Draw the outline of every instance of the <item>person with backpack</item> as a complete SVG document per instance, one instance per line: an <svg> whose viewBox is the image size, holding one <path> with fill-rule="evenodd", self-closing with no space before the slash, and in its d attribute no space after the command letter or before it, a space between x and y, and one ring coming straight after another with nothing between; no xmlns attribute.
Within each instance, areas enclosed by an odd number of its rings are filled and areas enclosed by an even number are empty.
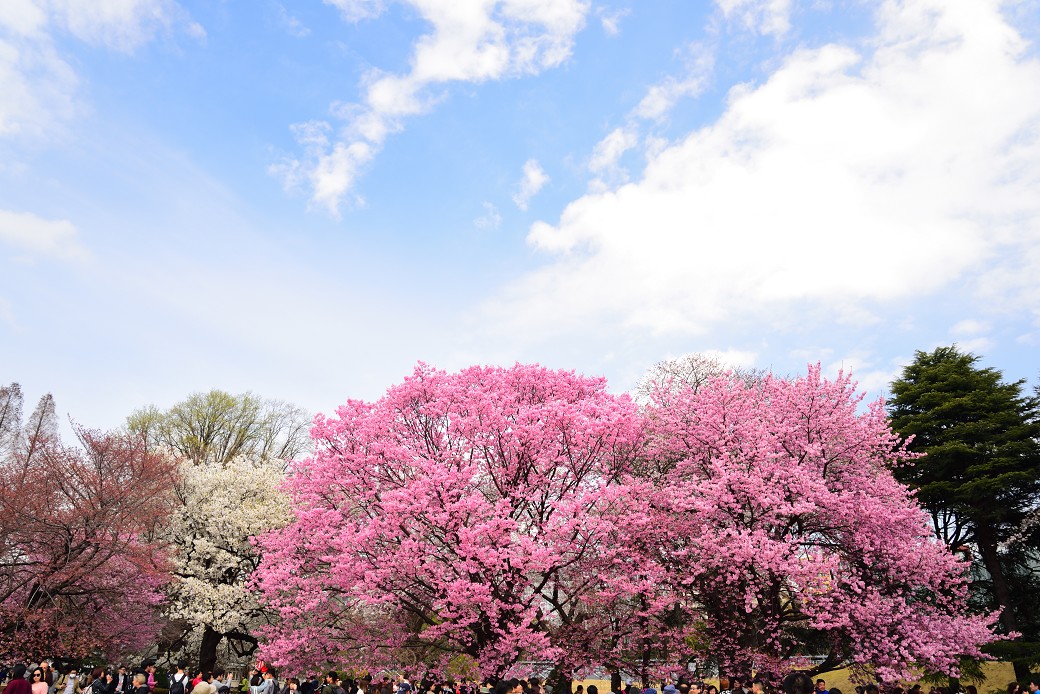
<svg viewBox="0 0 1040 694"><path fill-rule="evenodd" d="M173 673L169 675L169 694L186 694L187 689L187 685L189 681L187 674L185 672L185 663L178 662Z"/></svg>

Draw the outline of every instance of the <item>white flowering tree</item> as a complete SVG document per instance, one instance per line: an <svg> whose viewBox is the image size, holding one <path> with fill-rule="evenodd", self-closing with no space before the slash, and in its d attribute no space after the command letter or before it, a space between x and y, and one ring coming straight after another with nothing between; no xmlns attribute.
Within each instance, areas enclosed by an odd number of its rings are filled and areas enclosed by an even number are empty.
<svg viewBox="0 0 1040 694"><path fill-rule="evenodd" d="M222 642L229 656L240 658L250 655L256 647L255 629L267 622L265 612L248 589L248 584L260 561L260 555L251 542L251 537L287 524L291 518L288 498L279 489L284 476L284 462L277 460L236 458L225 462L197 465L186 461L181 468L182 478L176 490L182 504L169 525L169 542L174 547L172 573L173 577L168 590L168 618L184 626L184 630L171 649L171 655L198 656L199 667L204 670L214 669Z"/></svg>

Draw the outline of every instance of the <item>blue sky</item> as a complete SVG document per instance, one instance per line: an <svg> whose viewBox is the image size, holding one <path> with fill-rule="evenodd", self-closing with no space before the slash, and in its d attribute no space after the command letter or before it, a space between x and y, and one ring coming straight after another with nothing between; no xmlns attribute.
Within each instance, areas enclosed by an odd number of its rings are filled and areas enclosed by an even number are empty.
<svg viewBox="0 0 1040 694"><path fill-rule="evenodd" d="M30 397L53 391L61 411L90 426L113 427L141 404L167 406L194 391L218 388L289 400L313 411L329 411L349 397L374 398L421 360L450 369L474 363L535 362L607 376L616 391L630 389L653 362L691 352L715 351L734 364L794 373L819 360L831 372L850 367L866 391L878 395L915 350L956 342L1014 378L1038 379L1040 335L1040 71L1037 2L984 0L718 0L714 2L551 0L222 0L1 0L0 5L0 382L20 381Z"/></svg>

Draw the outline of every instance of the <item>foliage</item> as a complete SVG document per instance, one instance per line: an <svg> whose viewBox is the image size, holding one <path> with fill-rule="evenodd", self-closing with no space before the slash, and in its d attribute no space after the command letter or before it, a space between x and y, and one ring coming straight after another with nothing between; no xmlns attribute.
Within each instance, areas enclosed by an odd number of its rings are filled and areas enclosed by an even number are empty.
<svg viewBox="0 0 1040 694"><path fill-rule="evenodd" d="M170 487L177 469L163 457L148 452L139 438L75 428L79 446L67 446L59 440L52 397L46 395L25 426L21 423L22 395L17 383L0 389L0 653L20 658L46 652L61 653L67 657L83 657L97 651L113 659L151 646L160 626L158 611L165 579L164 545L156 538L170 507Z"/></svg>
<svg viewBox="0 0 1040 694"><path fill-rule="evenodd" d="M1036 576L1040 558L1040 535L1034 525L1040 491L1040 399L1022 394L1024 381L1005 383L1000 370L978 367L979 356L958 351L955 347L940 347L929 353L919 351L892 386L893 397L889 406L893 427L903 435L914 437L910 448L928 454L915 465L898 471L899 477L917 491L921 504L931 512L937 535L953 549L969 549L978 561L976 586L986 604L1000 608L1004 633L1023 632L1029 642L1040 639L1040 577ZM1017 648L1016 675L1026 677L1029 663L1040 660L1040 649L1024 652Z"/></svg>
<svg viewBox="0 0 1040 694"><path fill-rule="evenodd" d="M815 365L805 377L788 380L767 377L752 386L728 377L683 390L659 389L650 405L651 455L671 461L655 484L656 537L645 541L669 570L665 575L679 605L706 618L710 638L707 655L728 672L779 672L809 644L823 645L832 654L827 666L847 660L857 667L872 665L883 680L907 676L911 664L954 673L962 655L981 656L979 647L994 640L990 627L995 618L970 615L964 608L968 567L933 539L924 514L890 472L911 458L889 426L880 402L859 413L859 400L849 376L827 381Z"/></svg>
<svg viewBox="0 0 1040 694"><path fill-rule="evenodd" d="M175 580L169 584L171 626L180 623L182 632L165 645L169 656L197 660L204 669L214 669L220 644L224 643L235 652L235 660L255 650L257 640L251 629L264 622L263 612L246 586L260 558L249 538L283 523L285 498L277 492L286 462L309 448L308 417L303 410L282 401L262 399L250 393L234 395L214 390L193 394L164 411L152 405L135 411L127 419L127 429L143 437L153 449L187 462L177 497L179 504L168 539L175 545Z"/></svg>
<svg viewBox="0 0 1040 694"><path fill-rule="evenodd" d="M658 663L707 658L729 672L780 672L820 648L831 653L827 665L847 660L891 680L919 667L956 674L962 656L983 657L980 647L996 640L991 628L997 616L976 615L966 608L967 565L934 540L925 515L891 471L913 458L890 428L880 402L862 412L851 379L824 380L817 365L802 379L717 377L677 388L674 379L659 384L642 413L627 399L607 395L603 381L537 367L471 368L451 375L423 366L375 403L352 401L316 424L317 453L296 465L287 483L296 516L292 524L263 538L266 554L256 584L281 618L264 652L281 665L319 665L330 653L371 664L410 657L443 670L458 653L474 658L484 674L502 675L521 658L553 661L564 675L592 663L647 675Z"/></svg>
<svg viewBox="0 0 1040 694"><path fill-rule="evenodd" d="M172 549L171 560L172 579L167 590L170 600L166 616L191 626L172 655L193 657L199 653L207 631L238 647L236 659L252 652L256 645L255 629L267 622L266 612L258 603L256 595L248 589L249 581L260 560L260 555L250 538L286 525L291 518L288 497L279 490L284 477L281 461L260 461L238 458L221 465L197 465L187 462L182 464L180 481L175 489L180 511L173 516L165 536Z"/></svg>
<svg viewBox="0 0 1040 694"><path fill-rule="evenodd" d="M610 490L619 484L641 439L638 411L628 398L608 395L604 381L534 366L473 367L451 375L420 364L413 375L374 403L352 401L338 410L336 418L319 418L313 431L318 447L314 457L297 463L287 483L296 516L294 524L263 539L266 550L258 582L266 600L283 618L263 652L279 665L316 665L336 650L369 663L400 659L403 651L421 652L443 671L459 653L474 657L484 675L501 675L522 658L556 660L577 650L564 642L570 626L583 617L602 577L621 564Z"/></svg>
<svg viewBox="0 0 1040 694"><path fill-rule="evenodd" d="M309 443L307 432L310 421L304 410L284 402L262 399L250 393L232 395L216 389L205 393L195 393L164 412L153 405L139 409L127 417L128 430L143 436L153 446L160 447L197 464L208 463L223 464L240 457L256 460L291 460L305 451Z"/></svg>

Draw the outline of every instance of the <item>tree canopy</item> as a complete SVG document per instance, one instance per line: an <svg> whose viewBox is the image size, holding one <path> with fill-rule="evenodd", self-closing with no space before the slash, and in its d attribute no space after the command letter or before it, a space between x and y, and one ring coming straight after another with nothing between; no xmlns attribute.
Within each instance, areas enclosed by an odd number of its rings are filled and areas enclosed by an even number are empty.
<svg viewBox="0 0 1040 694"><path fill-rule="evenodd" d="M896 470L899 479L917 490L919 502L931 513L936 533L953 551L965 546L975 547L983 573L977 583L988 588L989 601L1001 610L1001 623L1007 632L1024 631L1031 640L1037 640L1038 617L1025 615L1036 610L1021 603L1022 596L1037 596L1036 581L1025 557L1016 568L1013 554L999 551L1037 509L1040 490L1040 400L1023 392L1025 380L1006 382L998 369L978 366L979 357L950 346L928 352L920 351L894 382L888 408L894 430L912 439L909 448L925 457ZM1018 675L1025 675L1027 663L1017 662ZM1016 598L1016 586L1026 589Z"/></svg>

